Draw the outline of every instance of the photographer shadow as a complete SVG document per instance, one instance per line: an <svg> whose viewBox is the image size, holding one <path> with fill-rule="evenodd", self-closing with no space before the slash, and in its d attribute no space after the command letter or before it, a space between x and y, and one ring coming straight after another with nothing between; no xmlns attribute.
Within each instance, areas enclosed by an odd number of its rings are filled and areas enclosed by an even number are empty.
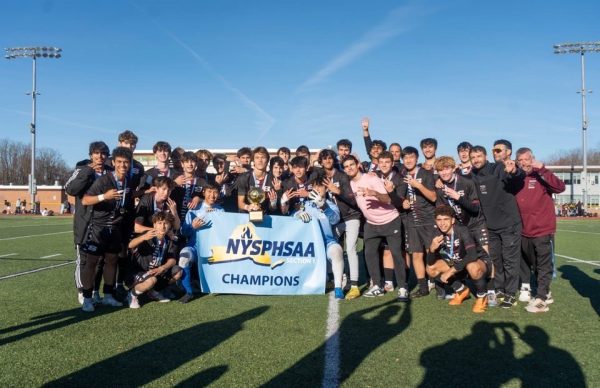
<svg viewBox="0 0 600 388"><path fill-rule="evenodd" d="M225 319L199 324L172 334L154 340L84 368L69 375L59 378L44 385L46 387L84 386L89 387L136 387L148 384L207 352L233 336L244 328L244 323L261 315L269 308L262 306ZM181 383L187 386L205 386L219 378L226 372L228 366L218 366L201 372Z"/></svg>
<svg viewBox="0 0 600 388"><path fill-rule="evenodd" d="M572 287L583 297L589 299L591 306L599 317L600 315L600 280L592 278L575 265L562 265L559 269L562 278L570 281ZM596 269L594 273L600 273L600 269Z"/></svg>

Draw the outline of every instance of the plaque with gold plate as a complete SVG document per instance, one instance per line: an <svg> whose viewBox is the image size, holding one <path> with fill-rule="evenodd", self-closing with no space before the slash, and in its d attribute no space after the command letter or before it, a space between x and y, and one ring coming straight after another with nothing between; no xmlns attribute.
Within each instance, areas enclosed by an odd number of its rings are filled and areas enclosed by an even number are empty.
<svg viewBox="0 0 600 388"><path fill-rule="evenodd" d="M263 212L261 206L262 202L265 200L266 196L265 192L259 187L252 187L248 192L246 196L248 200L252 205L256 205L260 210L249 210L249 220L254 223L261 223L263 220Z"/></svg>

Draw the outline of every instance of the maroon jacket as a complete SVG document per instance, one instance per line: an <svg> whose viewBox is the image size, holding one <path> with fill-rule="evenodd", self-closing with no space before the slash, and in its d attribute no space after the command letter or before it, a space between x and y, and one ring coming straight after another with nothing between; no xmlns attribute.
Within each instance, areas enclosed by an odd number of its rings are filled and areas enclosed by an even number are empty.
<svg viewBox="0 0 600 388"><path fill-rule="evenodd" d="M565 184L555 174L543 167L539 169L535 168L528 174L524 178L515 188L517 204L522 218L523 227L522 230L522 236L530 238L554 234L556 230L556 216L552 194L557 194L565 191Z"/></svg>

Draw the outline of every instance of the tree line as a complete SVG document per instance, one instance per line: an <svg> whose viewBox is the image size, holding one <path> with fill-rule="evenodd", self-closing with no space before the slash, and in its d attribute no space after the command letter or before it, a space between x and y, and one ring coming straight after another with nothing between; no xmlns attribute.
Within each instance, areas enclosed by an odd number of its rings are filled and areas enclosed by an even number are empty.
<svg viewBox="0 0 600 388"><path fill-rule="evenodd" d="M27 185L31 167L31 145L6 139L0 139L0 185ZM40 148L36 150L36 161L35 174L37 185L53 185L57 180L62 186L70 176L71 171L62 157L56 150L48 148Z"/></svg>
<svg viewBox="0 0 600 388"><path fill-rule="evenodd" d="M581 147L568 150L563 150L559 151L553 155L546 161L543 162L547 165L561 165L565 166L576 165L583 165L583 156ZM588 165L600 165L600 145L599 147L588 149L587 155L587 159Z"/></svg>

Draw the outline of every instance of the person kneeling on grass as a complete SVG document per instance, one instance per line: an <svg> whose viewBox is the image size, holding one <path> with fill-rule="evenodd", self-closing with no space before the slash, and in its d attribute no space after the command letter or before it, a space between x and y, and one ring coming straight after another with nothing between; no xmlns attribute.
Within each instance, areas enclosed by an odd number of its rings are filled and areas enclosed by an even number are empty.
<svg viewBox="0 0 600 388"><path fill-rule="evenodd" d="M326 247L326 254L327 258L332 264L332 269L334 277L334 290L336 299L344 299L345 297L342 287L342 278L344 269L343 250L341 246L337 241L332 230L333 226L340 221L340 213L338 208L333 201L327 199L327 187L325 181L326 178L324 174L318 174L315 178L311 179L308 184L313 186L309 194L308 199L304 204L298 203L298 210L292 215L306 223L316 218L319 222Z"/></svg>
<svg viewBox="0 0 600 388"><path fill-rule="evenodd" d="M174 221L174 216L170 213L162 211L153 215L152 219L153 229L149 230L143 234L131 240L129 247L132 251L133 266L132 277L129 282L130 292L128 296L129 308L140 308L138 297L145 293L149 298L161 302L170 302L155 288L160 288L175 282L181 278L182 271L180 267L176 265L177 249L176 243L170 240L167 235Z"/></svg>
<svg viewBox="0 0 600 388"><path fill-rule="evenodd" d="M455 296L448 304L453 305L459 305L470 296L470 289L461 282L463 278L470 277L476 289L477 298L472 311L479 314L485 312L487 305L487 278L491 271L491 262L486 253L482 250L478 252L475 241L468 229L464 226L457 224L454 211L449 205L440 205L434 211L435 222L441 234L433 238L427 258L427 265L426 269L429 276L439 282L452 284L455 291Z"/></svg>
<svg viewBox="0 0 600 388"><path fill-rule="evenodd" d="M217 204L219 197L219 189L215 185L207 184L204 188L204 201L198 209L188 211L181 227L181 233L186 239L186 245L181 251L179 257L179 266L183 269L183 274L181 280L181 284L186 293L178 301L182 303L187 303L193 299L192 276L192 268L195 268L198 258L196 247L196 231L202 228L210 226L212 218L217 216L224 211L223 207Z"/></svg>

